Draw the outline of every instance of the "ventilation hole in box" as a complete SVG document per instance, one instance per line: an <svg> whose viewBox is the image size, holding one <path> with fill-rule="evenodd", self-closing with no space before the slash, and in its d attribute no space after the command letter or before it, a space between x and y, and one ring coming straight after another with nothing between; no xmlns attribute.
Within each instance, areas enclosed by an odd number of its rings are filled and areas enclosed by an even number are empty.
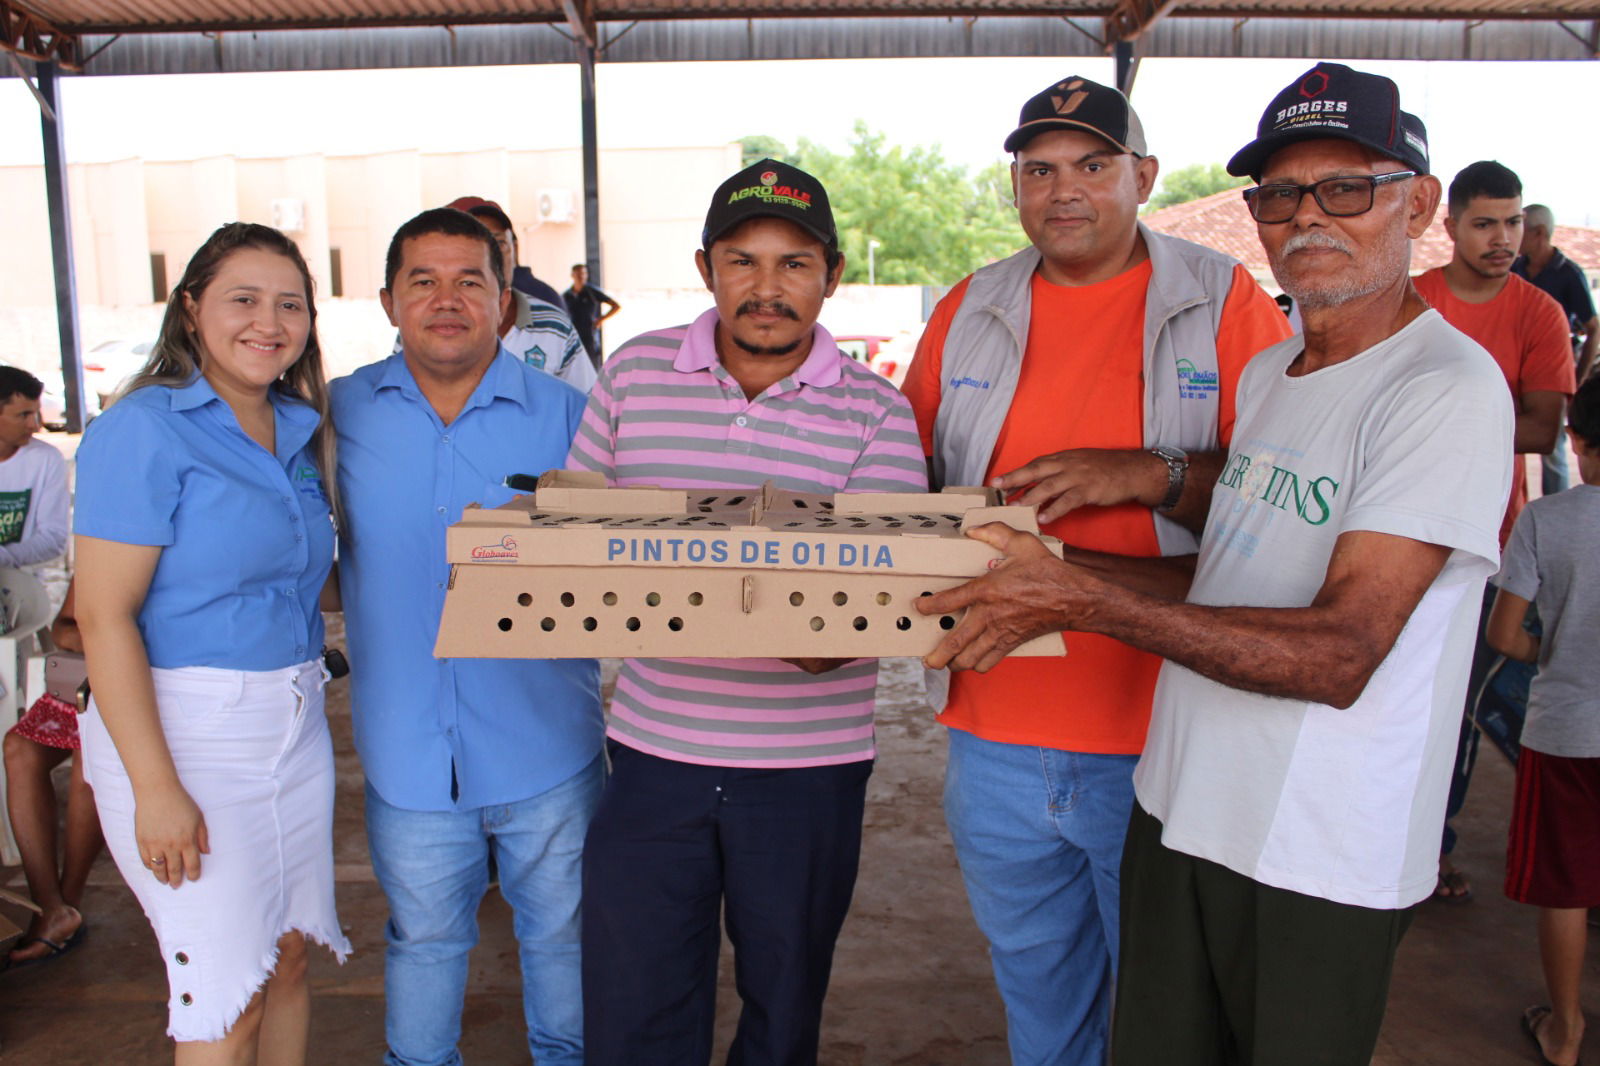
<svg viewBox="0 0 1600 1066"><path fill-rule="evenodd" d="M848 595L842 591L838 591L833 594L832 600L835 605L842 606L848 603Z"/></svg>
<svg viewBox="0 0 1600 1066"><path fill-rule="evenodd" d="M690 606L699 606L703 604L704 598L702 594L698 592L691 592L686 599Z"/></svg>
<svg viewBox="0 0 1600 1066"><path fill-rule="evenodd" d="M902 631L909 631L912 627L912 622L910 618L905 616L901 616L895 621L896 628Z"/></svg>
<svg viewBox="0 0 1600 1066"><path fill-rule="evenodd" d="M727 502L727 506L739 506L745 501L746 497L742 495L738 495L730 498Z"/></svg>
<svg viewBox="0 0 1600 1066"><path fill-rule="evenodd" d="M657 592L651 592L646 595L645 599L646 605L652 607L659 606L661 602L661 595Z"/></svg>
<svg viewBox="0 0 1600 1066"><path fill-rule="evenodd" d="M896 520L890 520L885 524L890 528L901 528L904 524L903 522Z"/></svg>
<svg viewBox="0 0 1600 1066"><path fill-rule="evenodd" d="M560 596L560 603L565 607L571 607L575 605L575 597L573 593L569 592L563 592Z"/></svg>
<svg viewBox="0 0 1600 1066"><path fill-rule="evenodd" d="M679 617L670 617L667 624L669 630L675 632L683 630L683 620Z"/></svg>
<svg viewBox="0 0 1600 1066"><path fill-rule="evenodd" d="M550 632L554 630L556 626L555 620L550 617L544 617L540 623L541 629L546 632Z"/></svg>
<svg viewBox="0 0 1600 1066"><path fill-rule="evenodd" d="M792 605L798 607L803 605L805 598L802 592L796 591L790 594L789 601Z"/></svg>
<svg viewBox="0 0 1600 1066"><path fill-rule="evenodd" d="M509 618L501 618L498 622L498 628L502 631L510 631L513 627L513 621Z"/></svg>
<svg viewBox="0 0 1600 1066"><path fill-rule="evenodd" d="M585 617L582 622L583 628L587 631L595 631L597 628L597 620L593 617Z"/></svg>
<svg viewBox="0 0 1600 1066"><path fill-rule="evenodd" d="M798 509L805 509L809 507L809 504L803 499L797 499L793 502Z"/></svg>
<svg viewBox="0 0 1600 1066"><path fill-rule="evenodd" d="M810 628L814 631L821 631L825 626L825 622L823 618L819 617L813 617L810 621Z"/></svg>
<svg viewBox="0 0 1600 1066"><path fill-rule="evenodd" d="M956 625L956 619L951 615L944 615L940 617L939 624L942 630L952 630Z"/></svg>
<svg viewBox="0 0 1600 1066"><path fill-rule="evenodd" d="M533 599L530 593L525 592L517 595L517 603L522 606L527 606L531 605Z"/></svg>
<svg viewBox="0 0 1600 1066"><path fill-rule="evenodd" d="M868 622L866 618L862 616L858 616L853 619L852 625L854 629L858 631L865 631L868 627Z"/></svg>
<svg viewBox="0 0 1600 1066"><path fill-rule="evenodd" d="M889 592L879 592L875 598L877 603L881 606L885 606L890 604L892 598Z"/></svg>
<svg viewBox="0 0 1600 1066"><path fill-rule="evenodd" d="M609 591L603 594L602 599L603 603L608 606L612 606L616 605L618 601L617 593Z"/></svg>
<svg viewBox="0 0 1600 1066"><path fill-rule="evenodd" d="M923 591L919 594L919 598L923 598L931 596L933 592L927 591Z"/></svg>
<svg viewBox="0 0 1600 1066"><path fill-rule="evenodd" d="M625 625L626 629L630 631L638 631L641 625L640 620L636 617L630 617L626 620Z"/></svg>

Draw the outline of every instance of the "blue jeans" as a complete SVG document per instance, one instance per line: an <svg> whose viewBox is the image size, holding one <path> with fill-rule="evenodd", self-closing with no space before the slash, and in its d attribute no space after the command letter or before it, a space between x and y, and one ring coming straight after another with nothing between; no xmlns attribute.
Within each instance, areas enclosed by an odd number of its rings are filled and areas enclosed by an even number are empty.
<svg viewBox="0 0 1600 1066"><path fill-rule="evenodd" d="M1009 1047L1015 1066L1099 1066L1105 1061L1110 1004L1118 953L1120 870L1123 844L1133 804L1132 771L1138 756L1088 754L988 741L952 728L943 803L973 913L989 944L996 981L1006 1008Z"/></svg>
<svg viewBox="0 0 1600 1066"><path fill-rule="evenodd" d="M487 889L490 852L498 865L501 893L514 910L514 932L519 945L529 1050L540 1066L581 1066L583 1060L579 909L582 844L603 785L604 765L598 756L585 769L543 794L511 804L456 811L412 811L391 806L368 784L366 795L366 822L373 867L392 911L386 927L386 1066L458 1066L462 1061L458 1048L470 950L478 940L477 909Z"/></svg>

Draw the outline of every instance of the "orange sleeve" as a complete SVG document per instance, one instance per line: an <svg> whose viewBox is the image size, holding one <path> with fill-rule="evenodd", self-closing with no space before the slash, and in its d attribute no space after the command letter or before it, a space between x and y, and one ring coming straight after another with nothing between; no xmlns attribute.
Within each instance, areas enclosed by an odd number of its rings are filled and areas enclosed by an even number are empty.
<svg viewBox="0 0 1600 1066"><path fill-rule="evenodd" d="M911 404L925 455L932 456L934 426L941 398L942 358L945 341L955 314L963 299L971 279L970 275L956 285L936 306L917 345L915 354L902 385L902 390Z"/></svg>
<svg viewBox="0 0 1600 1066"><path fill-rule="evenodd" d="M1576 390L1575 363L1566 316L1557 302L1546 293L1528 283L1524 294L1526 302L1524 317L1527 324L1523 361L1519 377L1520 393L1539 391L1555 391L1570 397Z"/></svg>
<svg viewBox="0 0 1600 1066"><path fill-rule="evenodd" d="M1216 341L1220 383L1218 432L1220 442L1224 447L1231 442L1236 412L1235 404L1237 385L1244 367L1256 353L1289 337L1292 333L1287 316L1242 264L1235 266L1230 291L1224 305Z"/></svg>

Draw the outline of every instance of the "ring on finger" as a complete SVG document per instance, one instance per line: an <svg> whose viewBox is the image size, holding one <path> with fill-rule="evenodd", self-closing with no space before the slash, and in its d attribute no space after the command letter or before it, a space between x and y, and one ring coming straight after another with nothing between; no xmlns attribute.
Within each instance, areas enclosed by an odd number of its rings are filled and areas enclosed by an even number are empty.
<svg viewBox="0 0 1600 1066"><path fill-rule="evenodd" d="M162 866L167 862L164 856L159 856L151 859L149 864L153 867Z"/></svg>

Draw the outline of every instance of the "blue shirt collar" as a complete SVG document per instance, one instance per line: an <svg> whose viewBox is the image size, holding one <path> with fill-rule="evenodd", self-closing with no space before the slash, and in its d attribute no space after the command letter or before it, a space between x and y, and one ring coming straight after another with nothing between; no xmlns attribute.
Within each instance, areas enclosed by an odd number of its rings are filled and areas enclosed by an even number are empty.
<svg viewBox="0 0 1600 1066"><path fill-rule="evenodd" d="M284 393L275 387L267 393L274 410L277 458L286 462L306 446L320 422L318 412L308 404ZM198 372L187 384L170 388L170 403L174 412L185 412L216 404L218 417L224 417L231 426L238 428L237 418L204 376Z"/></svg>
<svg viewBox="0 0 1600 1066"><path fill-rule="evenodd" d="M522 373L520 361L501 344L495 356L462 411L486 405L497 399L507 399L527 410L529 403L526 376ZM382 372L373 385L374 394L386 388L397 388L407 397L422 403L426 401L402 353L398 352L385 359Z"/></svg>
<svg viewBox="0 0 1600 1066"><path fill-rule="evenodd" d="M715 328L719 320L718 312L713 308L703 313L689 325L683 342L674 360L674 370L687 373L710 369L720 364L715 343ZM842 375L840 364L842 356L832 335L819 323L814 325L812 347L806 359L790 377L799 384L822 388L830 387L838 383Z"/></svg>

